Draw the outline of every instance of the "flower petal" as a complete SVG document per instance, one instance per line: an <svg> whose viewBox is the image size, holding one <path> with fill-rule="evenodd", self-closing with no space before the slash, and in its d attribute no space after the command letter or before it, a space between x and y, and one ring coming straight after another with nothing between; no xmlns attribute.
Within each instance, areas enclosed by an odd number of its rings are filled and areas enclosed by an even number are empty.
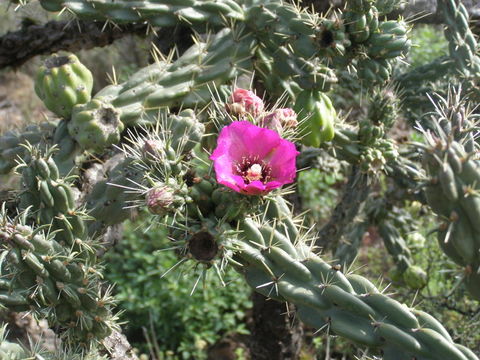
<svg viewBox="0 0 480 360"><path fill-rule="evenodd" d="M214 165L217 181L239 192L250 195L261 195L281 186L294 181L296 174L296 158L298 154L294 144L280 137L278 133L273 130L259 127L247 121L237 121L223 128L219 134L217 146L210 158L214 161ZM248 182L245 178L237 174L236 166L240 163L245 161L245 159L264 164L270 169L269 180L266 184L259 180Z"/></svg>

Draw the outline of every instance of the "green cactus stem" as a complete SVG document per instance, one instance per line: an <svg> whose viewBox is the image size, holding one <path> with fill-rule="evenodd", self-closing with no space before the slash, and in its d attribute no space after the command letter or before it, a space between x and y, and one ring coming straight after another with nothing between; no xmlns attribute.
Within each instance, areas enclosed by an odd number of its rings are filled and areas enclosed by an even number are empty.
<svg viewBox="0 0 480 360"><path fill-rule="evenodd" d="M69 126L69 132L82 146L100 152L107 146L118 142L120 133L124 127L151 125L157 122L161 113L160 109L169 107L174 108L200 106L210 101L213 83L220 85L242 73L244 69L251 68L249 57L255 42L250 36L238 31L226 29L204 42L199 42L188 50L182 57L170 64L160 61L140 70L123 84L109 86L100 91L90 102L75 108ZM193 116L191 112L183 112L178 116L185 121ZM171 131L184 131L180 126ZM191 147L194 142L190 142L184 146ZM221 86L218 91L222 93ZM183 127L188 126L185 122Z"/></svg>
<svg viewBox="0 0 480 360"><path fill-rule="evenodd" d="M38 125L34 124L26 126L22 132L10 131L5 132L0 138L0 174L7 174L20 162L24 159L28 161L28 153L24 145L30 144L33 145L42 146L51 142L55 128L55 123L45 122Z"/></svg>
<svg viewBox="0 0 480 360"><path fill-rule="evenodd" d="M242 269L248 284L257 291L273 298L286 300L296 305L297 309L296 315L303 321L316 328L329 328L329 332L346 338L358 344L380 349L385 360L393 359L408 360L413 358L424 360L441 360L448 354L449 359L469 360L473 353L454 343L441 324L430 316L418 310L412 309L383 294L365 278L352 274L343 274L339 267L331 266L316 255L298 237L289 239L281 221L277 221L275 227L253 220L247 220L248 225L239 225L239 231L245 226L253 227L254 231L242 231L237 238L238 252L233 259L242 264Z"/></svg>
<svg viewBox="0 0 480 360"><path fill-rule="evenodd" d="M17 219L9 219L2 210L0 222L0 236L2 243L2 251L5 255L0 271L5 280L0 291L0 304L14 311L34 311L38 316L47 318L51 327L59 326L63 335L70 341L89 346L109 335L112 329L116 329L115 318L111 313L113 302L109 294L103 290L99 270L92 255L89 261L85 261L62 240L57 241L55 232L45 233L46 227L33 228L26 225L23 220L27 213L21 214ZM86 241L86 237L80 240Z"/></svg>
<svg viewBox="0 0 480 360"><path fill-rule="evenodd" d="M244 11L237 1L229 0L214 1L212 0L189 0L183 1L167 0L160 3L151 0L143 1L126 1L110 3L99 0L88 1L86 0L74 1L66 0L41 0L40 2L43 8L48 11L59 11L66 9L80 18L84 19L102 21L111 21L119 23L146 22L152 26L164 27L171 26L175 26L180 23L191 25L203 24L207 23L211 26L218 27L224 25L226 21L239 20L244 20Z"/></svg>

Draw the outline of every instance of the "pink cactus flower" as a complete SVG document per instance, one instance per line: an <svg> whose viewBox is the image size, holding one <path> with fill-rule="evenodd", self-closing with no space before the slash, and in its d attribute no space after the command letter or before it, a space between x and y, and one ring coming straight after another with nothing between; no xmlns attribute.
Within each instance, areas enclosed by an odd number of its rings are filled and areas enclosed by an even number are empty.
<svg viewBox="0 0 480 360"><path fill-rule="evenodd" d="M219 135L216 148L210 158L214 163L216 178L218 182L238 192L248 195L263 195L276 188L294 181L296 174L296 157L298 153L293 143L280 137L278 133L272 130L259 127L247 121L237 121L223 128Z"/></svg>
<svg viewBox="0 0 480 360"><path fill-rule="evenodd" d="M290 108L283 108L281 109L277 109L260 119L259 124L261 127L265 127L277 131L280 135L285 130L289 128L294 128L298 125L297 116L296 112Z"/></svg>
<svg viewBox="0 0 480 360"><path fill-rule="evenodd" d="M239 88L235 89L231 97L226 105L226 110L231 114L243 118L246 114L250 114L254 119L258 116L263 112L264 106L263 101L251 91Z"/></svg>

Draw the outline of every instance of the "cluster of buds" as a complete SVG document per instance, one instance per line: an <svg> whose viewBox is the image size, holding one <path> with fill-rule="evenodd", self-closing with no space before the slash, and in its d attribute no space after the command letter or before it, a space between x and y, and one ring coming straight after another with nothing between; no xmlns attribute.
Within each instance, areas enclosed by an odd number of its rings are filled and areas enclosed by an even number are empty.
<svg viewBox="0 0 480 360"><path fill-rule="evenodd" d="M298 124L296 112L290 108L280 108L267 112L264 111L265 107L261 98L260 98L251 91L238 88L233 93L225 107L227 112L238 119L245 120L252 119L258 126L270 129L275 131L281 135L288 129L295 129Z"/></svg>

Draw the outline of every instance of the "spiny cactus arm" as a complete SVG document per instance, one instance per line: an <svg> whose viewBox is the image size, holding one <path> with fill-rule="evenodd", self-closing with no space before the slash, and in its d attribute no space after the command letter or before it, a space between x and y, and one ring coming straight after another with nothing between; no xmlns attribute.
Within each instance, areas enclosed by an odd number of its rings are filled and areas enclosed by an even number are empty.
<svg viewBox="0 0 480 360"><path fill-rule="evenodd" d="M30 148L30 160L18 167L22 177L22 190L20 194L20 206L27 209L14 219L8 217L4 208L0 216L0 229L2 248L4 259L1 270L2 276L6 281L2 288L2 296L0 303L12 310L19 311L31 310L40 317L47 318L51 326L59 326L63 335L71 341L79 341L87 345L100 340L109 335L112 329L116 329L115 318L111 313L113 301L108 290L103 289L95 249L100 246L87 236L86 225L90 218L77 208L71 178L62 178L52 156L52 149L43 156L36 148ZM27 220L31 223L35 225L26 225Z"/></svg>
<svg viewBox="0 0 480 360"><path fill-rule="evenodd" d="M467 10L462 3L454 0L438 0L438 7L443 13L444 21L447 26L445 30L445 35L449 43L450 56L456 65L456 70L466 77L476 76L480 71L480 59L477 55L478 45L474 35L470 29L469 24L469 15Z"/></svg>
<svg viewBox="0 0 480 360"><path fill-rule="evenodd" d="M43 155L37 148L29 147L30 161L20 164L17 170L22 175L22 189L20 195L20 208L25 211L31 207L35 209L35 213L30 214L38 225L50 224L50 230L56 233L55 237L56 241L64 243L77 253L77 256L86 260L90 258L93 251L88 243L78 240L86 237L85 226L85 215L77 209L75 198L75 190L72 185L72 178L65 178L61 177L58 167L53 158L54 147Z"/></svg>
<svg viewBox="0 0 480 360"><path fill-rule="evenodd" d="M94 96L91 102L75 107L69 126L69 132L82 147L98 151L117 141L122 127L138 126L156 123L160 108L189 108L202 106L210 101L213 83L218 86L218 91L222 92L222 84L251 69L250 56L256 41L240 29L233 30L225 29L214 36L210 36L206 42L199 41L177 60L172 63L160 60L132 75L127 82L106 87Z"/></svg>
<svg viewBox="0 0 480 360"><path fill-rule="evenodd" d="M0 68L4 68L8 66L17 67L34 57L43 54L49 54L63 50L73 52L83 49L87 49L109 45L116 40L124 37L130 34L141 35L145 35L148 27L144 24L133 24L121 25L103 24L79 20L75 22L57 21L51 21L41 25L34 24L20 30L14 32L10 32L0 37Z"/></svg>
<svg viewBox="0 0 480 360"><path fill-rule="evenodd" d="M26 333L30 341L30 346L23 344L22 345L8 341L6 338L8 334L8 329L7 324L0 325L0 358L7 360L19 360L36 359L34 358L45 360L87 360L138 360L138 357L121 357L114 355L107 357L107 355L101 355L97 348L95 348L89 351L74 351L76 346L68 347L57 344L55 350L48 350L36 344L30 337L30 334Z"/></svg>
<svg viewBox="0 0 480 360"><path fill-rule="evenodd" d="M456 263L464 268L465 285L475 299L480 299L479 287L480 281L480 227L477 222L480 215L480 167L477 160L472 159L473 154L466 152L463 146L457 142L445 142L430 136L430 147L425 149L424 156L424 163L429 181L425 189L427 202L435 213L439 216L441 222L438 229L438 242L443 251Z"/></svg>
<svg viewBox="0 0 480 360"><path fill-rule="evenodd" d="M110 334L112 328L116 328L115 317L111 315L112 300L109 291L105 292L102 288L98 267L95 263L94 253L91 254L89 261L76 252L71 250L71 246L55 239L56 233L46 233L48 226L33 228L24 224L22 219L10 219L3 214L0 229L4 260L1 271L3 279L8 283L3 285L0 304L14 311L32 311L41 318L47 318L51 326L59 326L63 336L73 342L78 341L86 345L99 341ZM77 239L86 242L87 238Z"/></svg>
<svg viewBox="0 0 480 360"><path fill-rule="evenodd" d="M38 125L34 124L26 126L22 132L10 131L5 132L0 138L0 174L7 174L23 159L28 156L25 145L29 144L33 145L48 144L52 141L55 127L54 123L45 122Z"/></svg>
<svg viewBox="0 0 480 360"><path fill-rule="evenodd" d="M287 300L297 306L297 315L301 320L318 329L326 328L330 332L351 340L358 344L381 349L385 360L396 359L409 360L413 357L420 360L439 360L444 358L465 360L478 358L471 351L455 344L441 324L429 315L400 303L379 291L373 284L363 277L352 274L343 274L339 267L331 266L316 255L299 238L289 239L282 222L278 219L274 227L250 219L241 224L240 229L250 229L242 231L237 239L238 255L235 260L241 263L248 284L257 291L278 300Z"/></svg>
<svg viewBox="0 0 480 360"><path fill-rule="evenodd" d="M164 187L170 189L174 192L184 195L183 186L183 179L190 165L184 161L203 135L204 127L192 110L185 110L176 115L165 113L159 114L155 130L141 135L131 133L123 147L123 154L116 155L122 159L112 163L116 164L105 173L105 178L95 183L85 198L86 209L95 220L89 226L89 234L94 234L104 231L105 227L121 223L130 216L137 206L144 206L145 197L149 198L149 191ZM172 200L171 207L176 206L180 213L183 209L182 204ZM150 211L155 212L155 205L151 205Z"/></svg>
<svg viewBox="0 0 480 360"><path fill-rule="evenodd" d="M208 23L211 26L223 27L224 22L230 20L243 20L244 16L244 12L241 6L235 0L222 0L218 1L208 0L164 0L160 2L156 1L135 1L107 2L96 0L91 1L85 0L41 0L40 2L44 9L48 11L59 11L66 10L83 19L102 21L108 21L121 24L125 24L139 22L145 22L149 25L163 27L174 26L180 23L191 25Z"/></svg>

